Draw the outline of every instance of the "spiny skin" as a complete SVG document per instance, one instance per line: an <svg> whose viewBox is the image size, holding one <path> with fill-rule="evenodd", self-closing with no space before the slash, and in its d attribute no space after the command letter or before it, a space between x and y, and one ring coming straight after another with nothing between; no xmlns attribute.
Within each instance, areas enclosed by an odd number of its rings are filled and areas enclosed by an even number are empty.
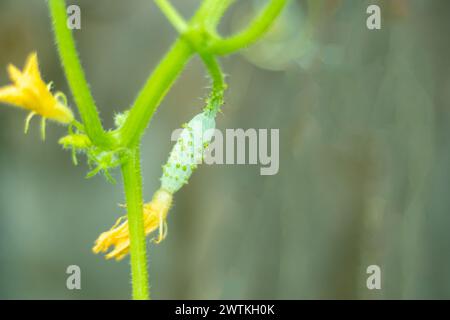
<svg viewBox="0 0 450 320"><path fill-rule="evenodd" d="M186 124L171 152L168 161L163 167L163 174L161 178L161 187L173 193L177 192L183 185L187 184L190 177L197 167L198 164L202 163L204 151L213 137L215 125L214 115L206 111L197 115Z"/></svg>
<svg viewBox="0 0 450 320"><path fill-rule="evenodd" d="M73 113L69 108L58 101L55 96L51 93L47 84L42 80L39 69L37 54L34 52L29 55L27 59L23 72L11 64L8 67L8 71L12 84L0 88L0 102L10 104L30 111L40 115L45 118L50 119L65 124L71 123L74 119Z"/></svg>

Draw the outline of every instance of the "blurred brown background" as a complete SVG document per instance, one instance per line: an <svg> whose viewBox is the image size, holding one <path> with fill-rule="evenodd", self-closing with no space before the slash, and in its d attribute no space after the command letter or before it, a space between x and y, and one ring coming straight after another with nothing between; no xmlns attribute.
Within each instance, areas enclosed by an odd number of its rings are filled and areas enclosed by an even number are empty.
<svg viewBox="0 0 450 320"><path fill-rule="evenodd" d="M450 298L450 133L449 0L363 0L292 0L288 9L267 38L245 53L221 59L228 76L227 102L217 122L219 128L280 128L280 170L277 176L259 176L259 166L203 166L195 173L189 185L176 194L174 207L169 216L169 235L161 245L149 245L151 288L154 299L201 298L205 299L404 298ZM110 185L101 177L85 180L87 165L72 166L68 151L62 151L56 142L65 133L62 127L49 124L47 142L40 142L38 121L34 120L28 135L23 135L25 112L0 105L0 298L117 299L130 297L129 260L117 263L92 254L91 247L99 233L108 229L123 212L116 204L123 202L120 178L117 186ZM66 1L82 8L82 30L74 32L84 67L106 127L111 127L114 113L123 111L131 104L148 75L177 35L151 0ZM28 53L37 49L44 78L66 93L75 110L54 48L48 11L45 0L0 0L0 86L8 83L6 65L11 62L22 67ZM158 188L161 168L171 148L170 133L200 110L209 84L200 61L194 58L159 109L143 139L143 166L146 200ZM240 0L227 14L220 28L225 35L242 26L265 1ZM73 263L82 267L82 291L67 291L65 269ZM378 4L382 7L382 30L366 30L367 5ZM373 263L382 269L382 290L369 291L366 287L366 268ZM171 0L185 16L192 15L200 0Z"/></svg>

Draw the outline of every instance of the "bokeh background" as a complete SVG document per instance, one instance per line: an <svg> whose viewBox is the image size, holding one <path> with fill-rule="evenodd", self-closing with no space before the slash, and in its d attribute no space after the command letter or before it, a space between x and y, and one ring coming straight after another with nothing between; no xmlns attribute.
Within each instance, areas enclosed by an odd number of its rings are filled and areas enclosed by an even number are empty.
<svg viewBox="0 0 450 320"><path fill-rule="evenodd" d="M149 246L151 289L155 299L296 299L329 298L345 299L450 298L450 87L449 60L450 2L446 0L292 0L288 9L264 41L241 54L221 59L228 76L227 103L218 119L218 128L280 128L280 172L274 176L260 176L258 166L235 165L203 166L195 173L189 185L176 194L175 205L168 218L169 234L164 243ZM1 104L0 108L0 299L126 299L130 297L129 260L117 263L91 253L92 242L125 212L116 205L124 202L119 172L117 186L110 185L100 176L86 181L87 164L72 166L70 154L55 143L65 132L63 127L48 124L46 143L40 141L38 121L34 120L28 135L23 134L25 112ZM112 126L113 115L129 107L148 75L177 35L151 0L80 0L67 3L80 5L82 12L82 30L74 32L84 67L106 127ZM0 0L0 86L8 83L6 65L11 62L22 67L28 53L37 49L44 77L71 98L54 47L48 11L45 0ZM209 84L199 59L192 60L159 109L143 139L143 168L146 200L157 190L162 167L171 148L170 133L200 110ZM220 27L223 35L240 28L265 1L241 0L227 13ZM382 7L382 30L369 32L366 27L366 7L373 3ZM382 290L369 291L366 287L366 266L378 264L382 271ZM66 287L66 267L73 264L81 267L82 290L69 291ZM190 16L201 1L197 0L172 0L185 16Z"/></svg>

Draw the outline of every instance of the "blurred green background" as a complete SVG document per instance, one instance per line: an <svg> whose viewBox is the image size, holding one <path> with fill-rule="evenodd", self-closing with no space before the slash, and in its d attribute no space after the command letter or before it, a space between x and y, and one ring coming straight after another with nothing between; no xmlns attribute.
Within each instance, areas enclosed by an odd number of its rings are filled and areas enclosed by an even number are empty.
<svg viewBox="0 0 450 320"><path fill-rule="evenodd" d="M288 9L264 41L244 53L221 59L228 76L227 102L217 122L219 128L280 128L280 172L274 176L260 176L258 166L230 165L200 167L189 184L175 196L175 205L168 217L169 233L164 243L149 246L149 267L153 299L290 299L335 298L341 299L450 298L450 115L449 30L450 1L446 0L297 0L292 0ZM61 126L49 125L45 143L40 142L38 121L34 119L28 136L23 134L25 111L0 105L0 299L125 299L130 298L129 259L117 263L91 253L93 241L125 212L116 205L124 202L119 173L116 187L107 183L101 176L86 181L87 165L72 166L68 151L62 151L56 142L66 131ZM148 75L177 35L151 0L82 0L66 2L82 7L82 30L74 32L84 67L106 127L112 126L113 114L129 107ZM56 89L69 93L54 46L45 0L0 0L0 86L8 83L6 67L9 62L22 67L28 53L37 49L45 81L53 80ZM209 83L199 59L192 60L154 117L142 143L145 198L149 200L158 186L162 167L171 148L170 133L200 111ZM221 26L222 34L229 34L244 24L265 1L241 0L228 12ZM382 7L382 30L366 30L367 5L376 3ZM81 266L82 290L69 291L66 287L66 267L73 264ZM378 264L382 272L382 289L370 291L366 288L366 266ZM171 0L185 16L192 15L200 0Z"/></svg>

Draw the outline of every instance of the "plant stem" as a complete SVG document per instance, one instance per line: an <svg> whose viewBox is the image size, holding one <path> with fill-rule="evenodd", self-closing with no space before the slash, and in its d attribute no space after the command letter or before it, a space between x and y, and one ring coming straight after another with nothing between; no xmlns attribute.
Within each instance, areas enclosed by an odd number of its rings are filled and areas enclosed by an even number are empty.
<svg viewBox="0 0 450 320"><path fill-rule="evenodd" d="M164 14L174 27L180 34L186 31L187 27L187 23L174 7L172 5L168 0L155 0L155 2Z"/></svg>
<svg viewBox="0 0 450 320"><path fill-rule="evenodd" d="M212 45L211 50L212 53L220 55L230 54L248 46L260 38L268 29L270 27L281 12L285 5L287 4L288 0L272 0L253 21L242 31L235 35L225 39L219 39Z"/></svg>
<svg viewBox="0 0 450 320"><path fill-rule="evenodd" d="M200 22L204 23L207 28L212 29L216 28L217 24L219 23L220 19L224 14L228 7L233 4L236 0L205 0L197 12L193 19L193 22L196 23Z"/></svg>
<svg viewBox="0 0 450 320"><path fill-rule="evenodd" d="M146 251L146 246L143 215L142 180L140 165L140 157L139 146L129 152L125 157L122 167L122 172L128 212L128 224L130 239L130 257L131 265L132 285L133 299L138 300L143 300L150 299L148 280L147 260Z"/></svg>
<svg viewBox="0 0 450 320"><path fill-rule="evenodd" d="M67 22L66 5L64 0L49 0L49 6L54 29L55 39L58 50L65 74L76 103L88 136L96 144L102 146L110 146L113 142L112 137L106 134L102 126L96 106L85 77L84 72L78 57L74 40L71 31L67 26Z"/></svg>
<svg viewBox="0 0 450 320"><path fill-rule="evenodd" d="M120 145L123 147L133 147L138 144L143 133L152 118L155 111L182 70L194 53L194 49L182 36L175 43L170 50L156 68L147 81L137 98L124 125L120 131L121 140ZM248 28L236 35L226 39L216 39L208 51L211 54L225 54L233 52L249 45L260 37L268 29L279 14L287 2L287 0L272 0L257 18L255 18ZM205 0L190 23L205 22L210 28L212 23L217 23L227 8L235 0ZM169 10L173 19L174 10ZM162 1L158 2L168 5L168 2Z"/></svg>
<svg viewBox="0 0 450 320"><path fill-rule="evenodd" d="M214 117L219 110L220 112L220 108L223 104L224 100L224 92L227 87L225 81L224 76L219 63L214 56L205 54L201 56L202 60L206 67L211 78L212 82L212 90L208 100L207 108L212 114Z"/></svg>
<svg viewBox="0 0 450 320"><path fill-rule="evenodd" d="M183 69L185 65L193 55L193 51L190 45L182 39L178 39L170 50L156 68L147 81L137 98L132 108L126 121L121 130L121 145L124 147L133 147L138 144L143 133L160 103L176 79Z"/></svg>

